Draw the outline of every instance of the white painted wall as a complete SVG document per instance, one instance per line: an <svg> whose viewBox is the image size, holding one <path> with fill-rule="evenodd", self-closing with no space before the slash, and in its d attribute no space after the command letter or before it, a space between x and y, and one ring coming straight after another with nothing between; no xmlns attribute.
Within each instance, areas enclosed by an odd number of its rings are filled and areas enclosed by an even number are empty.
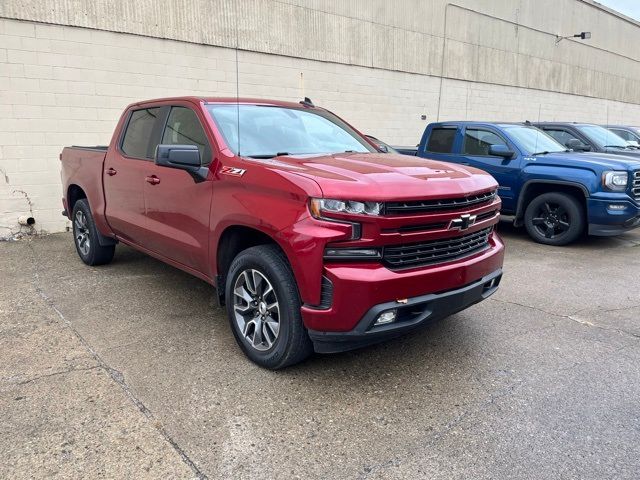
<svg viewBox="0 0 640 480"><path fill-rule="evenodd" d="M18 232L17 217L32 211L39 231L58 232L68 225L62 216L58 155L65 144L106 144L124 106L136 100L173 95L236 95L235 41L248 50L239 51L239 95L294 100L307 96L345 118L363 131L395 144L416 145L427 122L436 120L439 106L440 119L509 120L567 120L640 124L640 73L637 60L632 60L640 35L637 24L594 8L589 2L575 0L537 1L461 1L464 8L447 6L439 0L412 0L404 2L365 2L269 0L263 2L215 0L207 11L204 0L188 0L196 13L168 16L157 6L176 3L143 1L137 3L97 1L50 0L45 8L41 2L6 0L0 4L0 15L27 19L0 18L0 239ZM568 33L590 28L601 43L588 46L563 41L558 48L549 35L535 30L543 27ZM556 12L564 12L562 23L548 13L552 2ZM243 11L237 26L233 20L235 8ZM106 31L117 28L149 36ZM467 7L485 12L490 18L470 11ZM516 18L528 28L508 23ZM448 11L445 42L444 8ZM614 48L625 57L605 51ZM438 76L444 64L445 80ZM217 16L214 6L224 9ZM273 10L264 14L267 3ZM204 25L194 32L193 25Z"/></svg>

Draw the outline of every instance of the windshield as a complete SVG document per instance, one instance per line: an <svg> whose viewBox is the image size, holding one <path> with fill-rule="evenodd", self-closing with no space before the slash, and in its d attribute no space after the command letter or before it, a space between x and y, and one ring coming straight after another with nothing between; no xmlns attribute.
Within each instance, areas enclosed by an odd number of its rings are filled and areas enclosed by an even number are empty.
<svg viewBox="0 0 640 480"><path fill-rule="evenodd" d="M374 148L337 117L325 111L272 106L225 104L208 104L207 109L222 133L229 148L238 155L260 158L268 158L278 155L284 155L355 152L375 152Z"/></svg>
<svg viewBox="0 0 640 480"><path fill-rule="evenodd" d="M547 152L549 153L556 152L563 152L567 149L546 133L534 127L519 125L505 127L512 139L520 148L524 152L528 155Z"/></svg>
<svg viewBox="0 0 640 480"><path fill-rule="evenodd" d="M595 125L578 125L577 128L601 148L606 147L612 147L627 148L626 142L620 137L606 128Z"/></svg>

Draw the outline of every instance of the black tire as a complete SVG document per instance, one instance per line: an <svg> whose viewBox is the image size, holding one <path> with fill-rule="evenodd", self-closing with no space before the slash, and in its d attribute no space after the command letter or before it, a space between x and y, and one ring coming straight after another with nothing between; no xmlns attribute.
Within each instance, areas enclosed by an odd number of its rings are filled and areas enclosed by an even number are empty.
<svg viewBox="0 0 640 480"><path fill-rule="evenodd" d="M275 370L301 362L312 353L312 345L302 321L300 298L295 280L285 256L276 245L261 245L246 249L238 254L231 264L226 280L225 291L227 313L231 327L237 342L246 355L254 362L264 368ZM238 295L234 291L242 293Z"/></svg>
<svg viewBox="0 0 640 480"><path fill-rule="evenodd" d="M586 224L584 208L576 198L568 194L557 192L550 192L535 197L526 208L524 219L525 226L532 239L539 243L557 246L566 245L576 240L584 233Z"/></svg>
<svg viewBox="0 0 640 480"><path fill-rule="evenodd" d="M98 233L91 212L89 205L86 199L80 199L75 203L71 217L74 240L77 252L83 262L88 265L93 266L101 265L110 263L114 255L115 249L115 245L104 246L100 245Z"/></svg>

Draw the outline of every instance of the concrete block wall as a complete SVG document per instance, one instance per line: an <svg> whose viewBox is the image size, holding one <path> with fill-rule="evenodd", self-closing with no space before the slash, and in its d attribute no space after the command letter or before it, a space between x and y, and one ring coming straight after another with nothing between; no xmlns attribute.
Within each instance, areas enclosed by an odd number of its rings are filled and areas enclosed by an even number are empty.
<svg viewBox="0 0 640 480"><path fill-rule="evenodd" d="M508 87L461 80L445 79L428 75L246 51L237 52L239 77L236 76L236 51L228 48L76 27L45 24L0 18L0 238L6 238L20 231L17 221L19 215L33 214L38 231L53 232L64 230L69 224L61 215L61 192L58 156L64 145L80 144L91 145L108 143L119 116L126 105L136 100L184 94L234 96L238 85L240 95L295 100L307 96L338 114L361 130L391 143L409 145L417 143L426 123L436 119L440 99L440 119L534 120L565 119L604 122L607 111L611 122L640 124L640 105L517 87ZM419 119L424 113L428 121Z"/></svg>

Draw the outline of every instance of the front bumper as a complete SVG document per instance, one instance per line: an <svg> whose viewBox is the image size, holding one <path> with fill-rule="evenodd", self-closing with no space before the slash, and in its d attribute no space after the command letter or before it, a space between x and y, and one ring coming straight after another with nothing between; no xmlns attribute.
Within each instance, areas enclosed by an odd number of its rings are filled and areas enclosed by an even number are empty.
<svg viewBox="0 0 640 480"><path fill-rule="evenodd" d="M587 200L589 225L588 232L590 235L603 236L610 236L620 234L638 227L640 227L640 208L627 194L607 194L605 198L596 198L592 197ZM613 204L624 208L618 210L610 208Z"/></svg>
<svg viewBox="0 0 640 480"><path fill-rule="evenodd" d="M333 286L332 299L328 308L322 308L306 305L302 307L303 320L312 337L320 341L319 337L341 336L346 333L345 340L352 339L355 344L351 349L361 345L358 336L371 311L378 306L392 304L396 307L402 307L417 298L422 303L426 295L431 299L477 284L484 284L483 279L501 271L504 257L504 246L495 231L489 238L488 248L466 258L432 266L407 270L390 270L381 264L371 263L366 264L350 263L325 265L324 274ZM449 315L452 311L438 302L433 305L436 309L429 315L429 319ZM370 333L365 333L366 339L374 338ZM404 323L401 329L413 326ZM428 320L427 316L418 323ZM483 298L476 298L473 303Z"/></svg>
<svg viewBox="0 0 640 480"><path fill-rule="evenodd" d="M379 304L369 309L353 330L346 332L325 332L309 330L309 335L314 345L314 350L319 353L335 353L369 345L393 338L463 310L485 299L494 293L497 289L502 276L502 269L499 269L477 281L463 287L440 293L428 294L406 299L406 303L399 303L395 301ZM390 324L375 326L375 322L379 314L394 308L398 313L396 322Z"/></svg>

